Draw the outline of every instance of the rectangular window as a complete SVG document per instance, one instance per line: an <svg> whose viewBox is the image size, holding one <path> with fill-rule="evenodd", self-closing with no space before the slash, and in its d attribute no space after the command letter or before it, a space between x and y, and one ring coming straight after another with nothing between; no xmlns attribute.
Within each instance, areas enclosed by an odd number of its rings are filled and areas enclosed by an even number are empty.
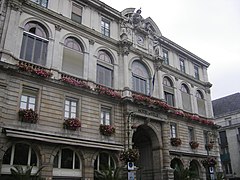
<svg viewBox="0 0 240 180"><path fill-rule="evenodd" d="M224 147L228 145L227 136L226 135L226 131L221 131L220 133L219 131L220 141L221 147Z"/></svg>
<svg viewBox="0 0 240 180"><path fill-rule="evenodd" d="M185 62L184 58L180 57L179 59L180 63L180 71L185 73Z"/></svg>
<svg viewBox="0 0 240 180"><path fill-rule="evenodd" d="M66 119L71 118L75 118L77 117L77 113L78 101L76 99L68 98L65 100L65 103L64 116Z"/></svg>
<svg viewBox="0 0 240 180"><path fill-rule="evenodd" d="M199 67L196 65L194 65L194 77L199 80Z"/></svg>
<svg viewBox="0 0 240 180"><path fill-rule="evenodd" d="M176 138L177 136L177 127L176 123L171 123L170 126L170 134L171 138Z"/></svg>
<svg viewBox="0 0 240 180"><path fill-rule="evenodd" d="M173 106L174 106L174 95L170 93L164 91L165 101L166 101L168 105Z"/></svg>
<svg viewBox="0 0 240 180"><path fill-rule="evenodd" d="M194 129L192 127L188 127L188 130L189 142L192 141L194 141Z"/></svg>
<svg viewBox="0 0 240 180"><path fill-rule="evenodd" d="M47 7L48 5L48 0L31 0L31 1L36 3L44 7Z"/></svg>
<svg viewBox="0 0 240 180"><path fill-rule="evenodd" d="M71 19L76 22L81 23L82 21L82 12L83 8L79 5L75 3L72 3L72 10Z"/></svg>
<svg viewBox="0 0 240 180"><path fill-rule="evenodd" d="M29 87L23 87L23 89L20 101L20 109L32 109L34 112L36 108L36 103L38 91L37 89Z"/></svg>
<svg viewBox="0 0 240 180"><path fill-rule="evenodd" d="M112 87L112 82L113 78L112 74L113 74L111 69L105 67L100 65L97 65L97 83L110 87Z"/></svg>
<svg viewBox="0 0 240 180"><path fill-rule="evenodd" d="M139 77L137 77L133 75L133 90L137 92L144 93L142 94L147 94L147 88L146 90L147 86L147 82L146 80Z"/></svg>
<svg viewBox="0 0 240 180"><path fill-rule="evenodd" d="M209 143L208 132L209 131L203 131L204 139L204 144L208 144Z"/></svg>
<svg viewBox="0 0 240 180"><path fill-rule="evenodd" d="M101 124L106 125L110 125L111 123L111 109L110 108L106 108L102 107L101 110Z"/></svg>
<svg viewBox="0 0 240 180"><path fill-rule="evenodd" d="M169 62L168 51L164 49L163 50L163 56L164 62L165 64L169 64Z"/></svg>
<svg viewBox="0 0 240 180"><path fill-rule="evenodd" d="M104 18L102 18L101 23L101 33L106 36L110 37L110 21Z"/></svg>

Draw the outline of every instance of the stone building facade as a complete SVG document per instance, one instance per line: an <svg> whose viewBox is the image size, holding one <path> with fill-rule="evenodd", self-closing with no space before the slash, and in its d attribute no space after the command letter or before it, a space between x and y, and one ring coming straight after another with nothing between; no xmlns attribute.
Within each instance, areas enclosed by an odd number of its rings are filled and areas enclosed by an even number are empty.
<svg viewBox="0 0 240 180"><path fill-rule="evenodd" d="M240 179L240 152L239 154L240 145L240 93L236 93L212 101L214 116L215 123L220 126L222 127L218 129L219 135L220 159L221 157L222 168L224 172L226 177L230 179Z"/></svg>
<svg viewBox="0 0 240 180"><path fill-rule="evenodd" d="M138 149L140 156L135 163L137 167L136 178L145 180L174 179L174 170L177 166L181 168L191 168L196 174L198 179L210 178L208 164L210 159L214 160L214 173L221 171L218 146L216 142L216 127L212 122L213 115L207 71L209 63L163 36L154 21L149 17L145 19L141 16L141 10L128 8L120 12L97 0L39 0L9 0L3 1L7 17L3 24L1 32L0 71L0 121L1 125L0 156L1 180L10 176L10 168L14 165L33 165L32 174L44 165L39 176L45 179L78 179L93 180L95 170L100 170L104 167L116 168L124 165L119 156L121 152L134 148Z"/></svg>

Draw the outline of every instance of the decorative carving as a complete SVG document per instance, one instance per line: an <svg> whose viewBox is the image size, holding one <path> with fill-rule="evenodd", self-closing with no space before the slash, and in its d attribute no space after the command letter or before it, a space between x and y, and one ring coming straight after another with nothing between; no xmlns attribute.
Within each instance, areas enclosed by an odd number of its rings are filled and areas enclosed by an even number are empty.
<svg viewBox="0 0 240 180"><path fill-rule="evenodd" d="M144 28L145 26L144 19L142 18L141 13L141 8L137 10L136 13L134 13L130 19L130 21L135 29L135 27Z"/></svg>
<svg viewBox="0 0 240 180"><path fill-rule="evenodd" d="M61 29L61 26L56 24L55 27L55 28L57 31L61 31L62 27Z"/></svg>
<svg viewBox="0 0 240 180"><path fill-rule="evenodd" d="M95 41L91 39L89 39L89 43L90 45L94 45L95 43Z"/></svg>
<svg viewBox="0 0 240 180"><path fill-rule="evenodd" d="M130 48L132 44L133 43L127 40L122 40L124 41L120 41L120 45L122 48L122 52L124 55L128 55L130 50Z"/></svg>
<svg viewBox="0 0 240 180"><path fill-rule="evenodd" d="M22 12L21 8L22 10L22 3L26 2L26 0L9 0L8 2L8 6L12 9L16 11L18 11Z"/></svg>

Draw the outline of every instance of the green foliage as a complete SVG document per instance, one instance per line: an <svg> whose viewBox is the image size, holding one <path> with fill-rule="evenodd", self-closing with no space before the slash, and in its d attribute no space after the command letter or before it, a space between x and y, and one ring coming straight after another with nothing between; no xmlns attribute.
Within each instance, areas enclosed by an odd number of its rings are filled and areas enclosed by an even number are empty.
<svg viewBox="0 0 240 180"><path fill-rule="evenodd" d="M122 168L120 167L115 168L117 169L113 169L109 167L108 168L101 170L95 170L95 178L98 180L122 180L124 179L120 177L121 175Z"/></svg>
<svg viewBox="0 0 240 180"><path fill-rule="evenodd" d="M225 180L224 173L222 172L217 172L216 175L216 180Z"/></svg>
<svg viewBox="0 0 240 180"><path fill-rule="evenodd" d="M196 177L196 176L195 172L187 168L183 169L185 168L181 168L178 166L176 166L174 173L174 180L190 180Z"/></svg>
<svg viewBox="0 0 240 180"><path fill-rule="evenodd" d="M38 180L38 176L40 172L44 167L39 168L37 172L35 174L31 175L32 170L33 166L27 166L25 170L24 169L23 167L19 165L15 165L14 167L10 169L11 173L12 176L14 180L34 180L32 179Z"/></svg>

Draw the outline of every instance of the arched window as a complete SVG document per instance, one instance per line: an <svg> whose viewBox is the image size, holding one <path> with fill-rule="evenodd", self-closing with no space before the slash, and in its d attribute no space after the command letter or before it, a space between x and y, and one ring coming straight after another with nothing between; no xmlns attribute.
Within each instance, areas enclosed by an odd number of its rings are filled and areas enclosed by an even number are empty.
<svg viewBox="0 0 240 180"><path fill-rule="evenodd" d="M186 84L182 84L181 87L181 91L182 101L183 109L190 112L192 111L191 98L189 89L187 85Z"/></svg>
<svg viewBox="0 0 240 180"><path fill-rule="evenodd" d="M106 51L102 50L101 49L98 53L97 71L97 83L100 84L110 87L112 87L113 83L113 64L111 55Z"/></svg>
<svg viewBox="0 0 240 180"><path fill-rule="evenodd" d="M43 25L37 22L33 21L34 22L30 22L25 25L24 30L22 44L21 49L20 58L34 63L42 65L46 65L47 52L48 40L48 33Z"/></svg>
<svg viewBox="0 0 240 180"><path fill-rule="evenodd" d="M94 163L94 169L100 171L111 169L115 169L116 167L116 165L113 158L109 155L109 153L102 152L101 154L100 152L96 159Z"/></svg>
<svg viewBox="0 0 240 180"><path fill-rule="evenodd" d="M200 90L197 90L196 95L198 110L198 114L205 116L206 114L205 102L203 94Z"/></svg>
<svg viewBox="0 0 240 180"><path fill-rule="evenodd" d="M84 68L84 59L83 50L83 46L79 40L77 38L73 37L69 37L65 39L64 44L63 55L62 70L67 73L76 76L81 77L83 76Z"/></svg>
<svg viewBox="0 0 240 180"><path fill-rule="evenodd" d="M8 148L3 157L2 168L2 174L10 174L10 170L13 165L29 166L33 166L32 173L36 173L38 169L38 165L39 165L37 156L34 150L29 145L20 143L16 143L18 144L14 144L9 148Z"/></svg>
<svg viewBox="0 0 240 180"><path fill-rule="evenodd" d="M82 175L82 171L80 158L76 152L70 149L66 148L62 149L57 153L57 154L54 159L53 170L53 176L56 177L60 176L63 177L63 176L67 179L70 177L81 177Z"/></svg>
<svg viewBox="0 0 240 180"><path fill-rule="evenodd" d="M197 90L196 95L196 97L200 99L204 99L204 97L201 91Z"/></svg>
<svg viewBox="0 0 240 180"><path fill-rule="evenodd" d="M189 95L189 87L188 89L187 85L183 84L181 86L181 91L185 93L188 93Z"/></svg>
<svg viewBox="0 0 240 180"><path fill-rule="evenodd" d="M148 72L146 68L143 64L138 61L134 61L132 65L132 87L133 91L139 92L140 93L147 94L150 88L149 87L149 76Z"/></svg>
<svg viewBox="0 0 240 180"><path fill-rule="evenodd" d="M166 101L168 105L174 106L174 91L173 84L170 78L166 77L164 77L163 80L163 85L164 93L165 101Z"/></svg>

